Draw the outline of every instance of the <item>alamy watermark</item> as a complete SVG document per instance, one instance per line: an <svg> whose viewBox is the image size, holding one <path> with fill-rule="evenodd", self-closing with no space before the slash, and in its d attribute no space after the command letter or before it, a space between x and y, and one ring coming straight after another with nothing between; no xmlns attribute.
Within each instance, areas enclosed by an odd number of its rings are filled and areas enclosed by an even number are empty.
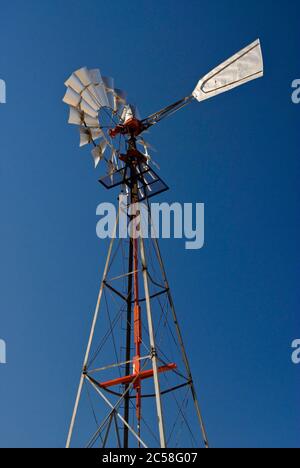
<svg viewBox="0 0 300 468"><path fill-rule="evenodd" d="M4 80L0 79L0 104L6 104L6 82Z"/></svg>
<svg viewBox="0 0 300 468"><path fill-rule="evenodd" d="M292 343L291 347L292 347L293 351L291 357L293 364L298 365L300 364L300 339L295 339ZM292 102L295 104L300 104L300 79L296 79L292 82L291 86L293 90L292 95Z"/></svg>
<svg viewBox="0 0 300 468"><path fill-rule="evenodd" d="M0 365L5 364L6 364L6 343L5 341L0 339Z"/></svg>
<svg viewBox="0 0 300 468"><path fill-rule="evenodd" d="M293 88L292 97L292 102L295 104L299 104L300 102L300 79L295 79L292 83L292 90Z"/></svg>
<svg viewBox="0 0 300 468"><path fill-rule="evenodd" d="M297 339L292 342L292 349L294 350L292 354L292 360L293 364L298 365L300 364L300 339Z"/></svg>
<svg viewBox="0 0 300 468"><path fill-rule="evenodd" d="M114 237L121 239L133 238L136 239L141 237L145 239L152 238L159 239L157 238L168 239L172 238L179 239L186 239L185 248L188 250L200 250L204 245L204 203L198 203L194 204L190 203L181 204L177 203L170 204L166 203L153 203L148 205L143 202L133 204L129 204L127 196L121 195L119 198L119 205L118 209L119 217L119 222L117 231L115 231L117 216L117 209L112 203L102 203L97 207L96 214L101 217L97 224L96 229L97 236L101 239L113 238Z"/></svg>
<svg viewBox="0 0 300 468"><path fill-rule="evenodd" d="M4 340L0 339L0 365L5 364L6 364L6 344ZM6 102L6 84L4 80L0 79L0 104L5 104Z"/></svg>

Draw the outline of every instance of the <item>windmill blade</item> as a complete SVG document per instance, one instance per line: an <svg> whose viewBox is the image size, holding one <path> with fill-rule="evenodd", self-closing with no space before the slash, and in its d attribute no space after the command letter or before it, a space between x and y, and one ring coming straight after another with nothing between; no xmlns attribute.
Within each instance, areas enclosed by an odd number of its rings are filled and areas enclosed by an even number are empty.
<svg viewBox="0 0 300 468"><path fill-rule="evenodd" d="M92 150L92 154L95 166L95 169L103 158L104 160L104 154L107 147L107 145L106 141L102 141L101 143Z"/></svg>
<svg viewBox="0 0 300 468"><path fill-rule="evenodd" d="M140 140L136 142L139 144L144 147L144 152L142 153L147 159L148 163L149 163L153 164L156 168L160 170L160 166L155 162L149 152L149 149L152 149L152 151L156 151L153 147L142 138L140 136Z"/></svg>
<svg viewBox="0 0 300 468"><path fill-rule="evenodd" d="M101 137L102 137L103 133L101 129L91 129L84 127L80 127L80 147L93 143L93 142Z"/></svg>
<svg viewBox="0 0 300 468"><path fill-rule="evenodd" d="M86 93L88 91L86 90L82 92L84 93L80 94L79 94L71 88L69 87L67 90L65 95L63 99L63 102L74 108L78 108L79 107L81 111L85 112L87 114L91 117L96 118L98 114L97 109L99 109L98 105L88 97L88 102L84 99L82 98L82 94Z"/></svg>
<svg viewBox="0 0 300 468"><path fill-rule="evenodd" d="M148 162L149 163L150 163L155 166L159 171L160 169L160 167L158 163L154 160L153 159L151 155L149 153L147 148L145 148L145 153L143 153L146 158L147 158Z"/></svg>
<svg viewBox="0 0 300 468"><path fill-rule="evenodd" d="M125 106L122 111L121 116L121 121L124 123L128 122L127 121L132 119L135 118L139 120L140 120L140 115L138 110L136 107L136 106L129 104L131 105L125 105Z"/></svg>
<svg viewBox="0 0 300 468"><path fill-rule="evenodd" d="M123 189L125 192L126 196L129 196L130 192L130 191L129 187L125 184L123 188ZM126 213L127 215L127 210L125 211Z"/></svg>
<svg viewBox="0 0 300 468"><path fill-rule="evenodd" d="M73 73L65 83L68 89L64 102L71 102L74 107L75 101L77 106L80 101L79 97L87 103L92 108L97 112L102 107L109 106L108 100L104 84L102 79L100 69L95 69L89 70L85 67Z"/></svg>
<svg viewBox="0 0 300 468"><path fill-rule="evenodd" d="M121 114L121 121L124 123L133 118L134 116L133 112L130 105L126 105L128 106L125 106Z"/></svg>
<svg viewBox="0 0 300 468"><path fill-rule="evenodd" d="M83 112L71 106L70 109L69 117L68 122L70 124L78 125L82 125L83 124L84 114Z"/></svg>
<svg viewBox="0 0 300 468"><path fill-rule="evenodd" d="M81 98L80 94L79 94L72 89L70 88L68 88L65 95L63 99L63 102L73 107L77 107L80 104Z"/></svg>
<svg viewBox="0 0 300 468"><path fill-rule="evenodd" d="M105 87L105 84L101 75L101 73L99 69L93 69L88 71L91 78L92 84L93 82L93 87L91 88L91 92L96 99L100 102L102 107L109 107L109 103L108 98Z"/></svg>
<svg viewBox="0 0 300 468"><path fill-rule="evenodd" d="M110 161L114 164L117 169L119 169L119 166L117 156L117 150L113 147L111 147L111 152Z"/></svg>
<svg viewBox="0 0 300 468"><path fill-rule="evenodd" d="M115 148L112 142L103 130L105 128L111 128L103 123L103 127L99 124L99 119L104 122L107 116L115 125L120 116L115 114L120 112L126 104L126 96L123 91L114 88L114 81L112 78L102 77L101 73L99 69L90 69L84 67L74 72L66 81L65 85L67 89L62 101L69 105L69 114L68 123L79 126L80 138L80 147L91 144L95 147L92 152L95 168L103 158L108 162L109 170L109 176L113 178L113 174L119 169L119 165L118 156L121 152ZM108 147L112 151L108 159L104 154ZM106 113L100 114L101 108L109 108L103 111ZM94 141L101 139L98 145ZM128 114L127 118L131 117Z"/></svg>
<svg viewBox="0 0 300 468"><path fill-rule="evenodd" d="M84 67L74 72L74 74L80 81L83 85L84 88L88 87L89 85L93 84L91 76L87 67Z"/></svg>
<svg viewBox="0 0 300 468"><path fill-rule="evenodd" d="M149 149L155 152L156 152L156 149L149 143L141 137L139 137L138 141L137 139L137 144L141 145L142 146L147 150L149 150Z"/></svg>
<svg viewBox="0 0 300 468"><path fill-rule="evenodd" d="M108 162L107 171L109 175L113 175L117 170L117 169L114 163L110 160Z"/></svg>
<svg viewBox="0 0 300 468"><path fill-rule="evenodd" d="M91 92L98 102L100 103L101 107L110 107L109 99L107 94L103 83L99 83L101 84L98 84L91 89Z"/></svg>
<svg viewBox="0 0 300 468"><path fill-rule="evenodd" d="M264 70L263 60L261 47L259 39L251 44L217 67L199 81L199 82L193 93L196 100L200 102L235 88L248 82L263 76Z"/></svg>
<svg viewBox="0 0 300 468"><path fill-rule="evenodd" d="M102 77L103 82L104 84L105 90L107 94L107 98L109 103L109 107L113 109L114 109L114 102L115 104L114 95L114 79L110 77Z"/></svg>
<svg viewBox="0 0 300 468"><path fill-rule="evenodd" d="M99 128L99 122L98 118L94 118L89 116L89 115L84 114L83 118L83 122L87 127L92 128Z"/></svg>
<svg viewBox="0 0 300 468"><path fill-rule="evenodd" d="M80 103L80 109L86 114L93 118L97 118L98 116L98 112L94 109L84 100L83 99Z"/></svg>
<svg viewBox="0 0 300 468"><path fill-rule="evenodd" d="M65 83L66 88L70 88L79 94L83 91L85 87L84 86L78 77L77 77L74 72L70 77Z"/></svg>
<svg viewBox="0 0 300 468"><path fill-rule="evenodd" d="M126 105L126 99L127 97L125 92L119 89L115 89L114 92L114 110L116 113L120 113L125 105Z"/></svg>
<svg viewBox="0 0 300 468"><path fill-rule="evenodd" d="M80 125L78 126L85 125L86 127L93 128L99 128L99 122L98 118L93 118L81 111L76 108L70 107L70 112L68 122L69 124Z"/></svg>
<svg viewBox="0 0 300 468"><path fill-rule="evenodd" d="M114 180L114 175L117 171L118 170L114 163L110 160L107 163L107 172L110 177L111 181L112 184Z"/></svg>
<svg viewBox="0 0 300 468"><path fill-rule="evenodd" d="M89 75L92 83L95 85L102 83L103 83L102 77L101 74L100 69L92 69L88 70Z"/></svg>
<svg viewBox="0 0 300 468"><path fill-rule="evenodd" d="M126 105L123 109L122 113L121 114L121 121L125 123L129 120L130 120L136 117L136 113L134 107L135 106L130 105Z"/></svg>
<svg viewBox="0 0 300 468"><path fill-rule="evenodd" d="M113 92L114 90L114 78L110 77L102 77L103 82L107 90Z"/></svg>
<svg viewBox="0 0 300 468"><path fill-rule="evenodd" d="M94 90L92 93L93 86L91 84L91 86L85 89L81 94L83 100L94 110L98 112L100 109L101 105L97 102L97 97L96 99Z"/></svg>

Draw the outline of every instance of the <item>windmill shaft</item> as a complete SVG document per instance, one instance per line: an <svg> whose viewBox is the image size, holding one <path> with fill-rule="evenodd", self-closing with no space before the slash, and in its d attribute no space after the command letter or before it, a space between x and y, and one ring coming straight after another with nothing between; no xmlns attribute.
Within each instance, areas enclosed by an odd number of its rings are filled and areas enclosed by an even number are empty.
<svg viewBox="0 0 300 468"><path fill-rule="evenodd" d="M133 280L131 272L133 271L133 241L130 237L129 248L128 271L128 285L127 292L128 290L127 301L127 310L126 333L126 358L125 375L130 375L131 345L131 340L132 318L132 290ZM129 419L129 414L130 400L128 390L129 387L127 383L125 386L125 392L127 392L124 401L124 419L128 425ZM128 428L124 423L124 441L123 439L124 448L128 448L129 444L129 432Z"/></svg>
<svg viewBox="0 0 300 468"><path fill-rule="evenodd" d="M127 323L126 338L126 360L128 363L125 370L125 378L130 375L131 345L132 321L132 285L134 293L134 333L135 355L133 362L133 374L134 378L140 374L141 342L141 309L139 303L139 286L138 269L139 263L138 258L139 254L138 247L138 240L131 233L129 247L129 260L128 283ZM136 168L131 163L130 170L132 185L130 189L130 201L132 206L138 202L138 184ZM135 379L134 387L136 391L136 415L139 425L141 418L141 378ZM129 411L130 399L128 393L125 400L124 419L129 424ZM128 448L128 440L129 432L128 427L124 424L124 448ZM136 150L136 140L132 136L131 143L131 148ZM135 216L130 217L132 223L135 223ZM128 388L128 384L125 384L125 392ZM132 381L129 379L129 383Z"/></svg>

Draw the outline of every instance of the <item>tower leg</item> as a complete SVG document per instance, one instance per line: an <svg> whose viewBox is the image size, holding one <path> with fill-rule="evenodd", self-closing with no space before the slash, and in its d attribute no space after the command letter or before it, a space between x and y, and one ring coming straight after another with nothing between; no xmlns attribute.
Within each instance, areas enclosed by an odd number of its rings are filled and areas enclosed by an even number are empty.
<svg viewBox="0 0 300 468"><path fill-rule="evenodd" d="M119 220L119 213L118 213L115 226L109 248L102 281L99 292L93 320L90 334L87 347L81 375L77 394L74 408L69 429L66 445L66 448L70 448L71 443L77 414L82 392L86 369L88 362L95 331L96 326L99 314L100 306L106 279L109 268L110 261L113 247L116 237Z"/></svg>
<svg viewBox="0 0 300 468"><path fill-rule="evenodd" d="M140 237L140 243L141 255L143 274L144 286L146 301L146 305L148 325L149 334L151 351L151 356L152 362L154 383L155 391L156 405L158 421L160 441L161 448L166 448L165 428L164 425L163 414L161 400L161 395L158 372L157 353L156 348L154 331L150 299L147 267L144 244L144 241L142 237Z"/></svg>
<svg viewBox="0 0 300 468"><path fill-rule="evenodd" d="M183 359L189 379L190 383L191 391L195 407L201 430L202 435L204 442L205 447L209 448L208 438L198 400L197 395L192 376L191 370L188 359L179 325L175 308L168 281L162 258L158 242L156 238L154 238L154 244L156 253L159 263L165 286L167 293L170 306L172 313L174 323L176 330L179 343ZM150 223L151 221L151 216L149 211Z"/></svg>

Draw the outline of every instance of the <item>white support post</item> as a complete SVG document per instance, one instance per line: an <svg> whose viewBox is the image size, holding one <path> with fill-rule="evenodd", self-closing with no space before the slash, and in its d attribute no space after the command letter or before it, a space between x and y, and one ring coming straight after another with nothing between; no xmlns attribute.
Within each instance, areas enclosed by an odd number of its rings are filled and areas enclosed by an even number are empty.
<svg viewBox="0 0 300 468"><path fill-rule="evenodd" d="M115 226L109 248L102 281L99 292L93 320L90 334L87 347L85 356L79 385L74 408L72 416L69 430L67 439L66 448L70 448L73 432L77 414L82 392L83 385L85 377L85 373L88 362L96 326L98 320L101 302L102 297L106 279L108 274L110 261L113 247L116 237L117 229L119 221L119 213L118 213Z"/></svg>
<svg viewBox="0 0 300 468"><path fill-rule="evenodd" d="M156 253L159 263L164 281L165 289L166 287L169 302L172 313L173 319L177 334L178 339L182 354L183 359L190 382L190 386L195 408L199 422L203 439L204 441L205 448L209 448L209 443L207 434L197 395L195 387L193 380L190 366L184 344L183 339L179 325L175 308L169 285L160 250L158 242L155 237L154 242Z"/></svg>
<svg viewBox="0 0 300 468"><path fill-rule="evenodd" d="M157 414L160 440L160 444L161 448L166 448L166 443L164 423L162 407L161 400L161 395L158 372L157 353L155 341L155 337L153 324L151 307L149 290L148 277L146 258L144 245L144 241L141 234L140 238L140 242L141 256L143 271L144 288L145 292L148 326L149 335L151 351L151 358L152 362L155 392Z"/></svg>

